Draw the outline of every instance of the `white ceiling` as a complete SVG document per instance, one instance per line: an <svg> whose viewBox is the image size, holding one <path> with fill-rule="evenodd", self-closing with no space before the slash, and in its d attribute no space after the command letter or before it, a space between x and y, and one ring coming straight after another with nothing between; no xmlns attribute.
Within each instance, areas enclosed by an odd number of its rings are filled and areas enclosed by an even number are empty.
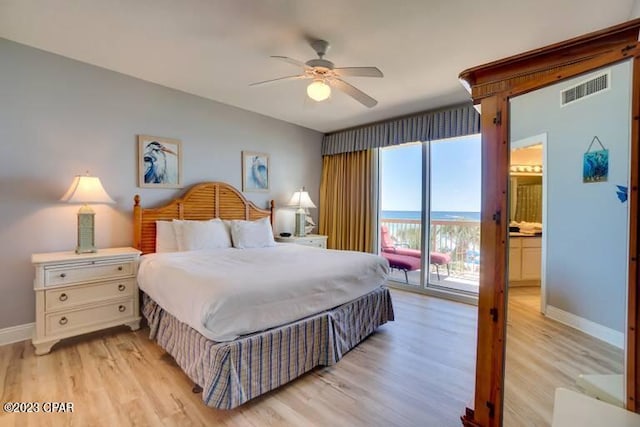
<svg viewBox="0 0 640 427"><path fill-rule="evenodd" d="M626 21L632 17L633 0L230 0L0 0L0 36L8 39L169 87L324 132L332 131L396 116L457 103L470 99L456 77L464 69ZM269 58L270 55L283 55L305 61L316 56L305 40L305 36L329 40L331 47L326 57L338 66L378 66L386 76L382 78L344 78L380 102L370 110L343 94L334 92L329 101L317 104L305 95L306 81L287 81L266 86L250 87L248 83L295 74L299 71L295 66Z"/></svg>

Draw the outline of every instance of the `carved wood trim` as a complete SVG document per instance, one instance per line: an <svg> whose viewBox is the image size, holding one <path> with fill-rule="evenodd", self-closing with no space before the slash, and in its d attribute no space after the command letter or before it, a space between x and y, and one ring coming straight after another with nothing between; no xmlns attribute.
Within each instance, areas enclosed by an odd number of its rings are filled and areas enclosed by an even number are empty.
<svg viewBox="0 0 640 427"><path fill-rule="evenodd" d="M529 87L540 87L568 77L597 67L597 63L608 64L634 56L640 27L640 18L617 26L559 43L465 70L458 76L472 88L472 99L477 103L483 98L510 91L512 95Z"/></svg>
<svg viewBox="0 0 640 427"><path fill-rule="evenodd" d="M632 44L626 43L620 45L617 50L612 51L601 54L583 58L581 60L556 66L550 68L532 71L531 73L522 74L509 79L491 83L477 85L472 88L472 97L476 100L480 100L487 97L494 96L506 95L510 97L522 94L549 85L553 84L564 79L570 78L593 70L602 67L640 55L640 44L636 42Z"/></svg>

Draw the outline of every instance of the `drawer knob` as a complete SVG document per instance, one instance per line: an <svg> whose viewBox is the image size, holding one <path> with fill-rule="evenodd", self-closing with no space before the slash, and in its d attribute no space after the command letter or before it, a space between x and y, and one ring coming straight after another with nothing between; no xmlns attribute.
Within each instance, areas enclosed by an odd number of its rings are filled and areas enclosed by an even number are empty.
<svg viewBox="0 0 640 427"><path fill-rule="evenodd" d="M121 305L118 307L119 311L120 312L124 312L126 309L127 308L123 305Z"/></svg>
<svg viewBox="0 0 640 427"><path fill-rule="evenodd" d="M66 277L66 273L61 273L60 276L61 278L65 278Z"/></svg>
<svg viewBox="0 0 640 427"><path fill-rule="evenodd" d="M118 290L120 291L124 291L126 288L127 287L123 284L119 284L118 286Z"/></svg>
<svg viewBox="0 0 640 427"><path fill-rule="evenodd" d="M59 300L62 301L66 301L68 299L68 295L65 293L63 293L59 295Z"/></svg>
<svg viewBox="0 0 640 427"><path fill-rule="evenodd" d="M122 271L123 269L122 265L121 267L120 265L118 268L118 271Z"/></svg>
<svg viewBox="0 0 640 427"><path fill-rule="evenodd" d="M66 325L68 323L68 319L66 317L62 317L61 319L60 317L59 324L62 325Z"/></svg>

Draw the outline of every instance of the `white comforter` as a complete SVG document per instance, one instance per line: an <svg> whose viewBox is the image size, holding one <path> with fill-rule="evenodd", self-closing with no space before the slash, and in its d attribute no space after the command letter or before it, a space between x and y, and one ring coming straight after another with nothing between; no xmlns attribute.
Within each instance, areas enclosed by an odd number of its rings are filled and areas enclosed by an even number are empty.
<svg viewBox="0 0 640 427"><path fill-rule="evenodd" d="M241 335L255 332L291 322L345 303L369 292L384 284L388 273L388 262L379 256L356 252L325 250L292 244L279 244L274 247L255 249L218 249L171 253L149 254L142 257L138 273L138 286L164 309L208 338L215 341L230 341Z"/></svg>

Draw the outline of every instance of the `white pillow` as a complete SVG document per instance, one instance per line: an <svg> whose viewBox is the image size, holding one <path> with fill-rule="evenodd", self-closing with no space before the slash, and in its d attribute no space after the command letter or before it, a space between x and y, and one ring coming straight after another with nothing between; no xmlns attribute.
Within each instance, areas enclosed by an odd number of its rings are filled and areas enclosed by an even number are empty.
<svg viewBox="0 0 640 427"><path fill-rule="evenodd" d="M275 246L272 228L268 218L264 218L259 220L253 221L235 220L231 221L231 232L234 248L258 248Z"/></svg>
<svg viewBox="0 0 640 427"><path fill-rule="evenodd" d="M172 221L162 221L158 220L156 223L156 242L155 251L156 253L173 252L178 252L178 246L174 229Z"/></svg>
<svg viewBox="0 0 640 427"><path fill-rule="evenodd" d="M181 251L187 251L205 249L230 248L232 246L228 227L219 218L207 221L187 220L174 220L173 224L176 236L178 249Z"/></svg>

